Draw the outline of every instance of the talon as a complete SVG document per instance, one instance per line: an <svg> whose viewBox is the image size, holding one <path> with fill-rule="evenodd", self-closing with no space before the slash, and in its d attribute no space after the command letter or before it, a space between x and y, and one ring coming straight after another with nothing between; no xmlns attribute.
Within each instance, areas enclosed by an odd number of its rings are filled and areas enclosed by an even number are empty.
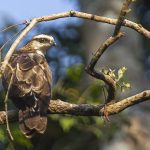
<svg viewBox="0 0 150 150"><path fill-rule="evenodd" d="M103 112L99 111L102 113L102 118L104 121L105 122L110 122L109 115L106 108L107 104L103 104L103 105L100 110L104 109L103 110Z"/></svg>
<svg viewBox="0 0 150 150"><path fill-rule="evenodd" d="M106 106L108 105L104 104L103 109L104 109L102 118L103 118L104 121L106 121L110 122L109 115L106 108Z"/></svg>
<svg viewBox="0 0 150 150"><path fill-rule="evenodd" d="M107 112L107 106L112 104L115 103L115 100L111 100L111 102L107 103L105 102L103 105L101 109L103 108L103 113L102 118L105 120L103 121L107 121L110 122L108 110Z"/></svg>

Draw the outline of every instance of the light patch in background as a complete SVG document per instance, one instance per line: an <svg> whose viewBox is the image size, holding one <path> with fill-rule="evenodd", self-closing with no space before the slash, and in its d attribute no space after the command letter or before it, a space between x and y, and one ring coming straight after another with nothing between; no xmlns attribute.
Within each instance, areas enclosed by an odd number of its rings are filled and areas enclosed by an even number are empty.
<svg viewBox="0 0 150 150"><path fill-rule="evenodd" d="M79 7L77 1L65 0L44 0L40 1L36 0L13 0L15 1L9 0L3 0L5 1L1 1L0 10L0 18L5 17L3 16L8 16L12 17L18 21L28 19L32 19L32 18L56 13L61 12L73 10L79 10Z"/></svg>

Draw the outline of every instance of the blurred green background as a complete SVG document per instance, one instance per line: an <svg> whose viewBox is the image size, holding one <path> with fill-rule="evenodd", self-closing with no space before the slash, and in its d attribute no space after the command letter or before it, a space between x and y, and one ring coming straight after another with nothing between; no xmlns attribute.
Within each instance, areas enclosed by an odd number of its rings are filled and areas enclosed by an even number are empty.
<svg viewBox="0 0 150 150"><path fill-rule="evenodd" d="M38 135L31 140L26 139L20 132L18 127L18 123L10 123L12 133L15 139L14 145L16 150L101 150L117 150L121 149L128 150L148 150L150 146L150 125L149 116L150 110L149 101L135 106L122 112L123 113L111 117L111 123L105 123L101 117L78 117L66 115L49 115L49 119L47 131L44 135ZM50 49L46 56L53 73L53 100L58 98L68 102L82 104L80 103L99 104L104 102L104 96L102 90L104 83L95 79L94 79L85 73L84 69L90 60L94 51L98 48L103 41L113 33L114 26L75 18L66 18L39 24L33 29L19 46L20 47L34 35L39 34L46 34L54 36L57 44L57 47ZM150 87L150 40L145 38L131 29L123 28L126 33L126 37L117 42L116 44L107 50L97 66L97 69L107 68L118 69L122 66L127 66L127 76L126 78L131 84L133 88L122 93L118 89L117 96L117 100L137 93ZM68 11L72 9L104 16L115 18L117 18L123 1L121 0L96 0L92 1L88 0L84 1L80 0L73 1L69 0L63 0L49 1L45 0L40 2L34 1L22 1L16 0L14 1L3 1L0 7L0 17L1 19L0 28L4 28L13 24L17 24L21 22L20 20L30 19L36 16L40 16L58 12ZM150 4L149 0L138 0L132 4L132 11L128 14L128 18L141 24L150 31ZM0 133L0 150L8 150L12 148L6 135L6 126L1 124ZM23 24L5 32L0 32L0 44L1 46L13 35L23 28ZM4 93L1 85L1 90L0 109L4 111ZM3 50L3 58L11 44L10 42ZM9 109L15 109L10 100L9 102Z"/></svg>

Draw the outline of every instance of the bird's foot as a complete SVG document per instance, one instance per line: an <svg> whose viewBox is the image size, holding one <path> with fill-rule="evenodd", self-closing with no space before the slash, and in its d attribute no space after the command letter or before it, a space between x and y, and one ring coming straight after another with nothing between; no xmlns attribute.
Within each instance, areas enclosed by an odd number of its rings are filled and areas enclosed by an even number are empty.
<svg viewBox="0 0 150 150"><path fill-rule="evenodd" d="M102 117L105 122L110 122L109 115L107 109L107 104L104 104L103 108L103 112Z"/></svg>
<svg viewBox="0 0 150 150"><path fill-rule="evenodd" d="M112 101L108 103L104 103L100 110L102 110L101 113L102 113L102 117L105 122L110 122L108 110L107 112L107 106L111 105L111 104L115 103L115 100L112 100Z"/></svg>

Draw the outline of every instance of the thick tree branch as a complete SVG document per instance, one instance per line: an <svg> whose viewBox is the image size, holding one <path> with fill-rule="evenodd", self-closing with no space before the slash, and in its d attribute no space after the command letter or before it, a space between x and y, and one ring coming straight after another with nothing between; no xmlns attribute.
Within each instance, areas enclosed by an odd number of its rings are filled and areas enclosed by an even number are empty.
<svg viewBox="0 0 150 150"><path fill-rule="evenodd" d="M88 104L73 104L59 100L51 100L49 106L48 114L64 114L78 116L103 116L104 112L104 109L102 105L100 106L96 106ZM138 94L127 98L113 104L106 106L105 109L107 110L108 114L108 115L112 115L120 113L122 111L127 108L142 102L146 101L150 99L150 90L146 90L148 91L144 91ZM13 122L18 121L18 111L16 110L11 110L13 111L8 111L8 117L10 122ZM6 115L5 111L0 111L0 124L5 124L6 122Z"/></svg>

